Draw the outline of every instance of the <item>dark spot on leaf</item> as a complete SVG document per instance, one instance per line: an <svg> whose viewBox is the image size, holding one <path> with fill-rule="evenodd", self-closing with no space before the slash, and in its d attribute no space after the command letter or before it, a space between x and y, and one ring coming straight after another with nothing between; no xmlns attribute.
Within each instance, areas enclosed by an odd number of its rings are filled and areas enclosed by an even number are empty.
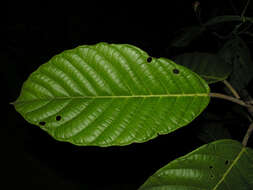
<svg viewBox="0 0 253 190"><path fill-rule="evenodd" d="M209 166L210 169L214 168L212 167L214 166Z"/></svg>
<svg viewBox="0 0 253 190"><path fill-rule="evenodd" d="M212 176L211 174L211 178L214 178L213 174Z"/></svg>
<svg viewBox="0 0 253 190"><path fill-rule="evenodd" d="M177 69L173 69L173 73L175 74L179 74L179 70Z"/></svg>
<svg viewBox="0 0 253 190"><path fill-rule="evenodd" d="M56 120L59 121L61 120L61 116L59 114L57 117L56 115Z"/></svg>
<svg viewBox="0 0 253 190"><path fill-rule="evenodd" d="M45 121L41 121L42 122L38 122L40 123L38 124L43 126L47 123Z"/></svg>
<svg viewBox="0 0 253 190"><path fill-rule="evenodd" d="M229 162L227 159L225 162L226 166Z"/></svg>
<svg viewBox="0 0 253 190"><path fill-rule="evenodd" d="M152 57L148 57L147 60L148 64L149 63L152 61Z"/></svg>

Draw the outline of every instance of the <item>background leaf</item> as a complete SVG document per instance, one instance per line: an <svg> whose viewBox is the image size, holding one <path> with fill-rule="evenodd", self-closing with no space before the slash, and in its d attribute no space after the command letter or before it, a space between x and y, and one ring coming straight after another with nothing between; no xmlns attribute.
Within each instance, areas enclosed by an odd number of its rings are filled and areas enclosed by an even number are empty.
<svg viewBox="0 0 253 190"><path fill-rule="evenodd" d="M240 16L236 15L225 15L223 16L219 16L212 18L205 23L204 26L211 26L217 24L221 24L225 22L243 22L243 18L244 19L246 20L244 21L253 22L253 19L251 17L247 17L241 18Z"/></svg>
<svg viewBox="0 0 253 190"><path fill-rule="evenodd" d="M172 42L171 45L175 47L183 47L187 46L200 35L204 32L205 28L201 26L190 26L192 27L188 27L184 28L177 32L177 36L175 38Z"/></svg>
<svg viewBox="0 0 253 190"><path fill-rule="evenodd" d="M207 83L214 83L226 79L229 75L231 71L231 70L228 64L218 56L214 54L208 53L194 52L196 53L187 53L180 55L177 56L173 59L176 63L184 66L199 74L201 77L205 79Z"/></svg>
<svg viewBox="0 0 253 190"><path fill-rule="evenodd" d="M235 89L239 91L247 86L250 81L253 77L253 62L251 58L250 52L247 46L244 41L241 38L237 37L236 38L229 40L223 47L219 52L219 55L229 64L232 69L232 72L228 80Z"/></svg>
<svg viewBox="0 0 253 190"><path fill-rule="evenodd" d="M199 139L206 143L209 143L216 140L223 139L231 139L231 136L228 129L224 127L224 123L220 122L210 121L202 125L199 129L197 135Z"/></svg>
<svg viewBox="0 0 253 190"><path fill-rule="evenodd" d="M143 142L154 138L159 134L166 134L186 125L199 115L207 105L209 101L209 87L198 75L183 67L169 60L162 58L157 59L151 57L145 52L134 46L99 43L99 44L88 46L81 46L71 50L66 51L54 57L47 63L41 66L38 70L31 74L27 81L23 84L21 94L14 104L17 111L29 122L39 126L58 140L67 141L79 145L95 145L100 146L123 145L129 144L135 142Z"/></svg>
<svg viewBox="0 0 253 190"><path fill-rule="evenodd" d="M242 146L239 142L232 140L219 140L208 144L207 144L197 149L190 153L171 162L167 165L159 170L146 181L139 189L140 190L190 190L201 190L205 189L214 190L224 190L228 189L235 190L239 189L242 190L248 190L253 188L253 150Z"/></svg>

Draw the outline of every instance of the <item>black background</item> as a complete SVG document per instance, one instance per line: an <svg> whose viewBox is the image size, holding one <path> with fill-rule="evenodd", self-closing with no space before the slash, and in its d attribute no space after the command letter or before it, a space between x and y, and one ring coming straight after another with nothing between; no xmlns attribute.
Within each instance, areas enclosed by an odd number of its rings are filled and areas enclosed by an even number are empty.
<svg viewBox="0 0 253 190"><path fill-rule="evenodd" d="M189 125L170 134L161 136L144 144L134 144L123 147L100 148L96 147L79 147L68 143L58 142L37 127L26 122L9 103L15 101L19 94L22 84L32 72L56 54L83 44L94 44L102 41L110 43L127 43L135 45L146 51L152 56L169 58L180 52L200 50L214 52L217 48L212 39L204 38L192 45L187 49L169 49L169 44L178 29L198 23L192 8L193 1L185 0L165 1L163 5L152 1L148 2L144 1L137 2L119 1L113 4L103 3L99 1L91 3L87 1L53 2L40 1L28 2L21 1L17 2L13 1L6 5L2 5L1 42L1 75L3 88L2 93L5 106L2 115L4 121L1 126L1 170L3 183L10 189L22 188L29 189L112 189L137 189L150 175L173 159L185 154L204 144L196 137L195 133L198 127L198 118ZM213 0L213 1L201 1L202 16L204 20L215 15L232 13L228 1ZM222 115L225 109L229 109L230 104L219 99L211 102L207 109ZM234 139L241 140L247 128L247 121L240 130L236 129L234 133ZM252 148L252 140L248 143ZM238 10L241 10L241 6L237 5ZM214 89L220 89L219 84ZM233 133L233 126L230 127Z"/></svg>

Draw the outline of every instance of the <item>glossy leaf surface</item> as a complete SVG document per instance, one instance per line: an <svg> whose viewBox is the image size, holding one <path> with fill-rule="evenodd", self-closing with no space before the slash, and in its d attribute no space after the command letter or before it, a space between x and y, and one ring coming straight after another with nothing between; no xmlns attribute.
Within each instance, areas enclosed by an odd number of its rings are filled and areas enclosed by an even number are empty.
<svg viewBox="0 0 253 190"><path fill-rule="evenodd" d="M229 75L231 71L231 69L229 65L222 59L218 56L214 54L208 53L204 53L197 52L193 53L187 53L180 55L179 55L173 59L176 63L184 66L188 68L197 73L206 80L207 83L214 83L226 79Z"/></svg>
<svg viewBox="0 0 253 190"><path fill-rule="evenodd" d="M16 109L27 121L40 127L58 140L70 142L77 145L92 145L101 146L126 145L135 142L143 142L154 138L160 134L167 134L189 123L200 114L207 105L209 101L209 87L199 76L186 68L164 58L152 58L145 52L135 46L124 44L114 44L101 43L94 45L86 45L78 47L74 49L65 51L60 54L55 56L47 63L42 65L35 72L30 75L28 79L23 85L21 94L14 104Z"/></svg>
<svg viewBox="0 0 253 190"><path fill-rule="evenodd" d="M253 189L253 149L243 147L239 142L231 140L219 140L208 144L207 144L197 149L190 153L171 162L167 165L159 170L144 183L138 190L239 190L246 190Z"/></svg>

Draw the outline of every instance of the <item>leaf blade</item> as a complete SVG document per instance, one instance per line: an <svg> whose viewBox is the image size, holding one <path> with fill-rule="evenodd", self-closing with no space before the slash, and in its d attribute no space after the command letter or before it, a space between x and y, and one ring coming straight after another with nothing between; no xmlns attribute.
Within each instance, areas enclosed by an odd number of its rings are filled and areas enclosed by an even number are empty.
<svg viewBox="0 0 253 190"><path fill-rule="evenodd" d="M209 84L224 80L230 75L231 71L231 70L230 66L217 55L215 54L207 53L195 52L193 53L187 53L176 56L173 60L178 64L182 65L190 69L198 74Z"/></svg>
<svg viewBox="0 0 253 190"><path fill-rule="evenodd" d="M145 182L138 190L155 189L176 189L180 190L187 189L210 189L214 190L219 189L226 189L230 187L230 189L251 189L253 186L252 180L253 158L252 160L253 150L242 146L239 142L232 140L219 140L203 146L186 155L174 160L164 167L160 169ZM239 173L238 168L242 168Z"/></svg>
<svg viewBox="0 0 253 190"><path fill-rule="evenodd" d="M145 52L136 47L129 45L99 43L95 45L78 47L72 50L67 50L60 54L55 56L47 63L38 68L27 80L23 85L20 96L14 104L15 108L27 121L40 127L56 139L62 141L66 141L78 145L92 145L101 146L126 145L135 142L144 142L153 138L160 134L166 134L186 125L199 115L207 105L210 99L208 95L209 91L208 85L197 75L189 70L169 60L161 58L152 58L151 62L148 62L149 55ZM186 113L185 109L192 110ZM179 107L176 110L173 106ZM169 114L170 119L166 120ZM186 119L181 119L183 115Z"/></svg>
<svg viewBox="0 0 253 190"><path fill-rule="evenodd" d="M253 77L252 78L253 66L253 62L250 53L250 51L246 44L240 37L237 37L232 39L227 42L226 43L219 52L220 57L224 59L230 66L232 69L231 75L228 80L235 89L239 91L247 86L250 81Z"/></svg>
<svg viewBox="0 0 253 190"><path fill-rule="evenodd" d="M205 28L201 26L190 26L192 27L188 27L184 28L177 32L177 36L175 38L171 43L171 46L178 47L185 47L189 45L193 41L201 35L205 30Z"/></svg>
<svg viewBox="0 0 253 190"><path fill-rule="evenodd" d="M206 27L214 25L223 23L228 22L251 22L252 24L253 20L251 17L243 17L236 15L225 15L223 16L218 16L210 19L203 25Z"/></svg>

